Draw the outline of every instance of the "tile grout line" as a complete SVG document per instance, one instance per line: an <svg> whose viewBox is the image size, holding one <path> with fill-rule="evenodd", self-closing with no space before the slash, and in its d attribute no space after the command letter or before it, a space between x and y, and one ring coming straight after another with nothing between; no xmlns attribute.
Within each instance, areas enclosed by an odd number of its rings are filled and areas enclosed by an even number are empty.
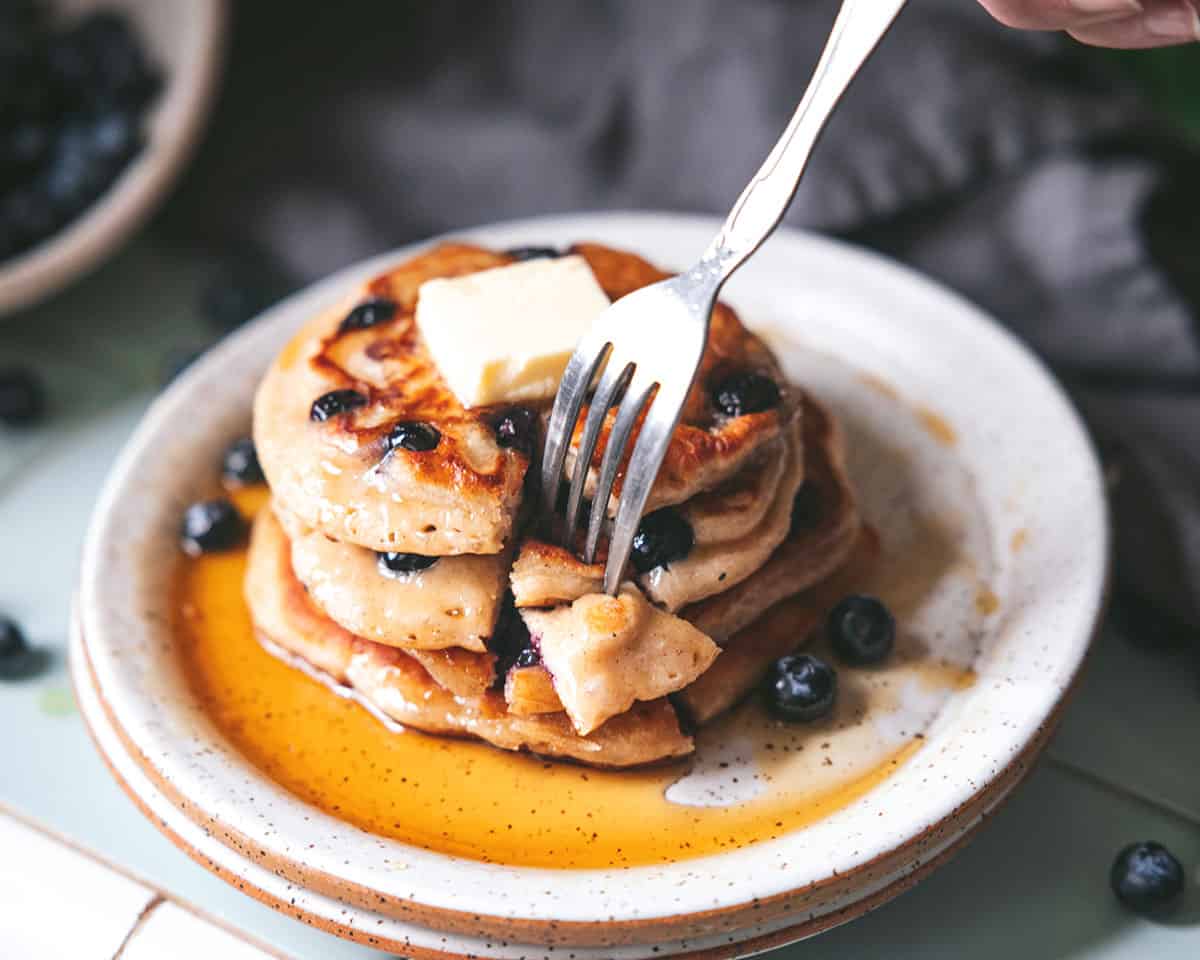
<svg viewBox="0 0 1200 960"><path fill-rule="evenodd" d="M151 914L161 905L167 901L163 893L156 893L143 908L125 935L113 956L111 960L121 960L128 946L136 935L140 931Z"/></svg>
<svg viewBox="0 0 1200 960"><path fill-rule="evenodd" d="M1200 828L1200 817L1193 812L1170 801L1150 796L1124 784L1110 781L1084 767L1064 759L1052 749L1046 751L1046 761L1061 771L1096 786L1108 789L1126 798L1147 806L1196 828Z"/></svg>

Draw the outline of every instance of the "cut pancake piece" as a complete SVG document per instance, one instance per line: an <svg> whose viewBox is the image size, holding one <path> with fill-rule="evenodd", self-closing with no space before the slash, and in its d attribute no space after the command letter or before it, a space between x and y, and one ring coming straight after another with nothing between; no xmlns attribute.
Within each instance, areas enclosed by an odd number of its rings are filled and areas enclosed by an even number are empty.
<svg viewBox="0 0 1200 960"><path fill-rule="evenodd" d="M719 644L749 625L774 604L823 579L844 564L859 535L861 520L846 470L842 433L833 417L818 404L806 398L804 420L804 445L806 452L806 480L793 505L791 533L757 572L732 588L682 609L679 614Z"/></svg>
<svg viewBox="0 0 1200 960"><path fill-rule="evenodd" d="M334 538L379 551L401 551L433 556L498 552L511 534L529 458L520 448L499 445L487 411L463 409L438 372L415 326L415 308L419 286L428 279L463 275L512 262L510 257L462 244L442 244L404 262L363 286L353 297L309 322L274 361L255 396L254 436L260 462L276 498L305 524ZM426 443L392 443L393 429L400 423L421 423ZM334 398L314 420L314 402L331 394ZM370 313L353 312L365 303Z"/></svg>
<svg viewBox="0 0 1200 960"><path fill-rule="evenodd" d="M713 666L685 689L673 695L672 699L696 725L702 725L734 706L757 686L774 660L791 653L803 644L821 623L831 607L853 588L854 578L859 576L877 559L879 552L878 540L873 531L864 529L846 565L832 576L813 587L780 602L729 639Z"/></svg>
<svg viewBox="0 0 1200 960"><path fill-rule="evenodd" d="M408 649L437 650L459 647L482 653L494 628L507 586L508 553L439 557L430 567L401 575L382 571L375 551L330 539L325 534L306 528L302 522L276 504L276 511L291 540L292 569L315 603L329 617L355 635L381 643Z"/></svg>
<svg viewBox="0 0 1200 960"><path fill-rule="evenodd" d="M246 594L256 631L267 642L297 656L335 681L350 687L369 704L400 723L430 733L475 737L507 750L524 750L547 756L569 758L600 767L637 766L685 755L693 751L692 739L682 731L672 705L664 699L638 704L585 736L577 735L565 713L523 717L507 713L502 695L492 690L478 697L457 696L442 688L414 658L401 650L354 637L318 611L291 570L289 544L272 511L263 510L256 519L248 559Z"/></svg>
<svg viewBox="0 0 1200 960"><path fill-rule="evenodd" d="M585 564L569 549L530 538L522 544L510 573L510 585L517 608L549 607L570 603L583 596L599 593L603 590L604 567L603 556L598 563Z"/></svg>
<svg viewBox="0 0 1200 960"><path fill-rule="evenodd" d="M702 528L710 535L722 526L723 504L729 504L728 514L736 515L754 512L750 493L766 498L768 505L758 524L740 536L725 540L709 541L694 526L695 544L687 557L653 569L638 578L649 598L670 612L732 588L757 572L789 534L793 501L804 479L804 461L801 417L797 417L788 428L784 445L777 455L784 465L775 488L753 485L748 478L741 478L739 485L722 496L717 490L703 495L695 512L703 518ZM687 517L689 503L680 510ZM755 469L767 472L767 467L755 465Z"/></svg>
<svg viewBox="0 0 1200 960"><path fill-rule="evenodd" d="M579 733L586 735L610 718L628 710L636 701L650 701L682 688L705 671L720 652L715 643L691 625L652 606L633 584L624 584L616 598L602 593L584 596L570 605L550 610L526 610L520 611L566 712Z"/></svg>
<svg viewBox="0 0 1200 960"><path fill-rule="evenodd" d="M494 654L474 652L458 648L440 650L412 650L406 651L413 659L420 663L435 682L444 689L457 696L468 697L479 697L496 684L496 667L497 659Z"/></svg>
<svg viewBox="0 0 1200 960"><path fill-rule="evenodd" d="M540 665L525 667L512 667L505 678L504 695L510 712L522 716L563 712L563 706L553 685L553 681L548 671Z"/></svg>

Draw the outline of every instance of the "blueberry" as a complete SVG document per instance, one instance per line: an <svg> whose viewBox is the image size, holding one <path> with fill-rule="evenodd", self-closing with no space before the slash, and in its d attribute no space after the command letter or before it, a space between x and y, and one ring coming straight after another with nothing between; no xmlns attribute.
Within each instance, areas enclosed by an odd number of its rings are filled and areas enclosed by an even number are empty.
<svg viewBox="0 0 1200 960"><path fill-rule="evenodd" d="M225 451L222 461L222 477L227 483L237 486L249 486L263 483L265 478L257 456L253 440L247 436L233 442Z"/></svg>
<svg viewBox="0 0 1200 960"><path fill-rule="evenodd" d="M1168 906L1181 895L1185 884L1184 872L1181 863L1163 846L1154 842L1139 842L1126 847L1117 855L1110 872L1110 884L1119 901L1132 911L1143 913Z"/></svg>
<svg viewBox="0 0 1200 960"><path fill-rule="evenodd" d="M545 246L522 246L509 249L503 252L515 261L520 262L537 259L556 259L563 256L563 252L553 247Z"/></svg>
<svg viewBox="0 0 1200 960"><path fill-rule="evenodd" d="M531 638L528 628L516 607L510 591L505 597L491 636L487 642L487 648L497 656L496 670L498 682L501 682L508 669L518 661L526 650L537 650L537 646Z"/></svg>
<svg viewBox="0 0 1200 960"><path fill-rule="evenodd" d="M790 525L790 532L793 536L801 532L814 529L822 518L824 511L824 505L820 490L810 481L803 484L797 492L793 502Z"/></svg>
<svg viewBox="0 0 1200 960"><path fill-rule="evenodd" d="M536 646L531 643L522 648L516 657L513 665L518 668L523 668L537 666L542 662L540 651Z"/></svg>
<svg viewBox="0 0 1200 960"><path fill-rule="evenodd" d="M25 121L16 124L9 130L0 135L0 172L6 171L13 175L27 172L36 167L48 153L51 141L49 130L44 124L34 121Z"/></svg>
<svg viewBox="0 0 1200 960"><path fill-rule="evenodd" d="M0 423L10 426L27 426L36 423L43 415L45 408L45 392L41 381L31 369L19 367L0 368Z"/></svg>
<svg viewBox="0 0 1200 960"><path fill-rule="evenodd" d="M712 397L714 406L723 414L730 417L737 417L770 409L779 405L781 397L778 385L771 379L760 374L749 372L742 372L730 376L721 381L714 390Z"/></svg>
<svg viewBox="0 0 1200 960"><path fill-rule="evenodd" d="M61 35L57 44L64 79L71 81L78 87L86 83L85 94L91 101L114 102L141 107L158 91L161 81L158 72L149 65L128 20L116 12L101 10L86 16Z"/></svg>
<svg viewBox="0 0 1200 960"><path fill-rule="evenodd" d="M0 617L0 661L10 660L24 653L28 648L27 641L20 627L13 621L6 617Z"/></svg>
<svg viewBox="0 0 1200 960"><path fill-rule="evenodd" d="M895 636L895 621L887 606L876 597L864 595L852 595L845 598L834 607L827 620L826 631L834 651L841 661L858 666L880 663L892 652Z"/></svg>
<svg viewBox="0 0 1200 960"><path fill-rule="evenodd" d="M518 450L530 454L534 448L536 415L534 411L525 407L513 407L498 412L492 415L489 421L493 428L497 443L501 448Z"/></svg>
<svg viewBox="0 0 1200 960"><path fill-rule="evenodd" d="M394 316L398 306L395 301L387 298L373 298L360 303L351 310L341 322L338 333L343 334L352 331L366 329L391 320Z"/></svg>
<svg viewBox="0 0 1200 960"><path fill-rule="evenodd" d="M110 181L112 175L92 154L90 129L70 125L61 132L56 142L51 162L42 181L43 192L60 220L65 221L76 216L95 199Z"/></svg>
<svg viewBox="0 0 1200 960"><path fill-rule="evenodd" d="M310 419L319 422L326 421L335 416L364 406L367 402L367 397L360 392L350 389L339 389L323 394L313 402L310 412Z"/></svg>
<svg viewBox="0 0 1200 960"><path fill-rule="evenodd" d="M49 236L59 224L59 215L55 205L45 191L33 186L25 186L9 193L0 204L0 219L18 241L21 248L32 246Z"/></svg>
<svg viewBox="0 0 1200 960"><path fill-rule="evenodd" d="M114 173L126 164L141 148L141 138L138 120L130 111L111 109L99 115L88 127L89 153L94 161L105 165Z"/></svg>
<svg viewBox="0 0 1200 960"><path fill-rule="evenodd" d="M37 650L29 645L23 632L17 624L9 618L0 616L0 680L20 680L31 676L40 671L47 659L44 652Z"/></svg>
<svg viewBox="0 0 1200 960"><path fill-rule="evenodd" d="M394 552L381 552L376 554L379 572L383 575L393 579L402 577L425 570L433 566L439 558L412 553Z"/></svg>
<svg viewBox="0 0 1200 960"><path fill-rule="evenodd" d="M198 502L188 507L185 513L182 529L182 546L185 552L193 556L205 553L230 549L239 545L244 539L247 525L232 503L226 497L213 500Z"/></svg>
<svg viewBox="0 0 1200 960"><path fill-rule="evenodd" d="M829 713L836 699L837 685L836 671L822 660L807 654L795 654L778 659L769 670L764 685L768 705L772 712L783 719L791 721L811 721L823 717Z"/></svg>
<svg viewBox="0 0 1200 960"><path fill-rule="evenodd" d="M427 452L437 447L441 438L440 432L430 424L414 421L405 421L396 424L392 429L388 441L389 450L399 447L412 452Z"/></svg>
<svg viewBox="0 0 1200 960"><path fill-rule="evenodd" d="M690 524L678 511L672 508L664 508L643 517L633 540L631 560L638 573L645 573L658 567L666 567L672 562L685 558L691 551L694 545L694 533Z"/></svg>

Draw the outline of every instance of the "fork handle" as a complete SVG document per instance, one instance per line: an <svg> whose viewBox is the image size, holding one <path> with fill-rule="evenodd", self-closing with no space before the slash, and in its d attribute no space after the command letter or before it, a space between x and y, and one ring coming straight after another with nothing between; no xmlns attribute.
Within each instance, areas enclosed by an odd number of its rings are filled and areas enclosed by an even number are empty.
<svg viewBox="0 0 1200 960"><path fill-rule="evenodd" d="M811 82L783 134L735 204L720 231L701 260L699 271L719 286L771 235L787 211L817 140L849 84L902 9L907 0L844 0Z"/></svg>

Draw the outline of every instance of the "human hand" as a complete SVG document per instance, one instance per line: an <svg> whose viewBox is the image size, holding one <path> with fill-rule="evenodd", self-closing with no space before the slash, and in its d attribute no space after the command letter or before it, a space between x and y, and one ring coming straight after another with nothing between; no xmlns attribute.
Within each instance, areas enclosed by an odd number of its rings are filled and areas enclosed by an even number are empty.
<svg viewBox="0 0 1200 960"><path fill-rule="evenodd" d="M1200 41L1200 0L980 0L983 6L1002 23L1015 28L1041 30L1064 30L1081 42L1095 46L1133 49L1176 45Z"/></svg>

